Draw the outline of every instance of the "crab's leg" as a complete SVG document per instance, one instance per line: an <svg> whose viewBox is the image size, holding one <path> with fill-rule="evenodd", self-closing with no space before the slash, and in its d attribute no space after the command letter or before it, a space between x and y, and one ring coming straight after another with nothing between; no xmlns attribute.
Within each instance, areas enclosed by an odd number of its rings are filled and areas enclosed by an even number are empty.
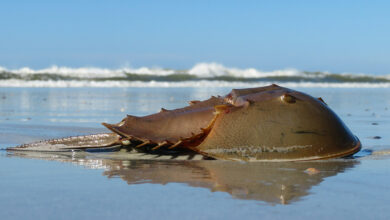
<svg viewBox="0 0 390 220"><path fill-rule="evenodd" d="M79 150L95 148L108 148L117 145L122 145L127 141L123 141L119 135L114 133L105 133L101 134L95 134L82 136L78 136L56 139L46 140L28 144L25 144L14 147L7 148L7 150L14 151L64 151Z"/></svg>

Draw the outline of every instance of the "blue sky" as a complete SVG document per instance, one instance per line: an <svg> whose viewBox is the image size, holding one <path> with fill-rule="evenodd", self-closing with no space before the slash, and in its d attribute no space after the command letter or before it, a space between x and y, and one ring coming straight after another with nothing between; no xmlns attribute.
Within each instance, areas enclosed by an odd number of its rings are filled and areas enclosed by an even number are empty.
<svg viewBox="0 0 390 220"><path fill-rule="evenodd" d="M252 67L264 70L271 70L287 68L296 68L301 70L385 74L390 74L390 1L298 1L211 1L98 1L77 0L55 1L36 0L32 1L2 0L0 4L0 66L11 68L27 66L34 68L41 68L53 65L76 67L89 66L113 68L125 66L153 66L182 69L189 68L200 62L217 62L229 67L247 68Z"/></svg>

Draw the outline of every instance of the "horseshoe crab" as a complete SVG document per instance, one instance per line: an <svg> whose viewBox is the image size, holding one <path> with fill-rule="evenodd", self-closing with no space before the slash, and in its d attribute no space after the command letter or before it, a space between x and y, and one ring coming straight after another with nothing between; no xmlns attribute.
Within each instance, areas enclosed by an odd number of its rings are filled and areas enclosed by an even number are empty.
<svg viewBox="0 0 390 220"><path fill-rule="evenodd" d="M360 142L321 98L316 99L306 94L273 84L269 86L244 89L234 89L225 96L212 97L204 101L191 101L187 107L171 110L163 109L158 113L142 117L138 117L129 115L117 124L102 124L113 132L111 133L81 136L45 141L8 148L8 150L66 151L73 150L86 150L115 149L120 147L152 153L165 153L185 151L192 151L214 159L254 161L292 161L325 159L349 156L359 151L361 147Z"/></svg>

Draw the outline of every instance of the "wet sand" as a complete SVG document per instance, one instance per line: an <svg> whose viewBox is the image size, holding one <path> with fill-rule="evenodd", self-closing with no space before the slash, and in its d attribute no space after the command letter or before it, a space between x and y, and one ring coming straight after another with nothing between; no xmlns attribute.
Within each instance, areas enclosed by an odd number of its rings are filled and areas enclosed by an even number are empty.
<svg viewBox="0 0 390 220"><path fill-rule="evenodd" d="M128 155L122 152L110 153L37 153L0 151L0 215L5 219L80 219L135 218L139 219L162 218L199 219L239 219L288 219L314 218L388 219L390 215L387 210L390 199L390 134L390 89L296 88L317 97L321 96L361 140L364 149L354 158L314 162L286 163L244 163L220 161L200 161L198 156L188 155L173 158L139 155ZM143 115L156 112L162 107L169 109L185 106L188 100L206 99L211 95L225 95L231 88L23 88L0 88L0 148L44 139L75 135L105 132L101 122L119 122L126 114Z"/></svg>

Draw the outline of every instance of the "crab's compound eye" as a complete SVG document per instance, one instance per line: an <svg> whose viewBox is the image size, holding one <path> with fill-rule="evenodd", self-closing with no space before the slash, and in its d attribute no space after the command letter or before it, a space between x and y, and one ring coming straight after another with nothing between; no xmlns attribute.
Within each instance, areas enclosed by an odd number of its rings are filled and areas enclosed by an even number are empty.
<svg viewBox="0 0 390 220"><path fill-rule="evenodd" d="M296 98L293 96L287 93L286 93L281 96L281 100L287 103L290 103L291 104L296 102Z"/></svg>

